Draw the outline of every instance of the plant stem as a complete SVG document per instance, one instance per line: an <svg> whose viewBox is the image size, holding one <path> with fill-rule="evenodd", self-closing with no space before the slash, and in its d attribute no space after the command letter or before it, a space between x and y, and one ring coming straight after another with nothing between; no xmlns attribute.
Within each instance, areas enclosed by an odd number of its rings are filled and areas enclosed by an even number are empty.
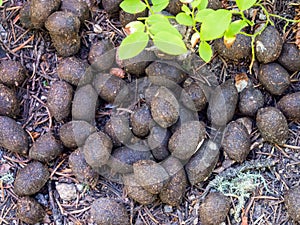
<svg viewBox="0 0 300 225"><path fill-rule="evenodd" d="M273 25L275 24L271 21L269 12L266 9L261 3L260 5L260 1L253 6L257 6L261 8L266 16L267 19L265 24L264 25L259 31L254 33L255 34L250 34L243 32L239 32L242 34L246 36L252 37L251 38L251 54L252 52L251 62L249 66L249 70L251 74L252 72L253 65L255 61L255 38L263 32L269 24ZM245 21L249 21L242 12L241 14L241 16ZM252 27L254 24L254 23L250 23L253 24Z"/></svg>
<svg viewBox="0 0 300 225"><path fill-rule="evenodd" d="M254 22L251 21L247 19L242 11L241 10L240 15L244 21L246 21L250 26L254 26Z"/></svg>
<svg viewBox="0 0 300 225"><path fill-rule="evenodd" d="M286 23L284 26L283 31L285 34L286 30L286 29L290 22L291 23L300 23L300 20L296 20L288 19L284 17L279 16L279 15L274 14L270 14L269 13L270 17L274 17L285 21Z"/></svg>
<svg viewBox="0 0 300 225"><path fill-rule="evenodd" d="M165 18L170 19L176 19L176 17L174 16L166 16L164 15Z"/></svg>
<svg viewBox="0 0 300 225"><path fill-rule="evenodd" d="M249 70L251 74L252 72L252 70L255 59L255 41L256 37L262 33L266 28L270 22L271 21L267 20L263 27L257 32L251 35L246 35L251 37L251 49L252 55L251 62L249 66Z"/></svg>
<svg viewBox="0 0 300 225"><path fill-rule="evenodd" d="M254 5L260 7L263 11L264 15L265 14L267 19L265 25L257 32L251 35L243 32L240 33L246 36L248 36L252 38L251 43L252 57L251 62L249 68L251 74L252 69L255 59L255 38L263 32L270 23L273 27L274 25L274 24L270 17L273 17L281 19L286 21L287 23L284 28L285 29L290 21L292 23L296 23L300 22L300 20L293 20L282 17L278 15L269 13L265 7L259 2ZM243 14L241 14L242 16L243 18Z"/></svg>
<svg viewBox="0 0 300 225"><path fill-rule="evenodd" d="M267 21L267 23L269 23L274 26L274 24L270 19L270 14L267 10L262 4L258 3L253 6L257 6L259 7L264 11L262 12L266 15Z"/></svg>
<svg viewBox="0 0 300 225"><path fill-rule="evenodd" d="M152 10L150 5L148 1L149 0L144 0L147 8L148 8L151 14L154 14L153 10Z"/></svg>
<svg viewBox="0 0 300 225"><path fill-rule="evenodd" d="M269 14L270 17L273 17L281 19L287 21L285 22L298 23L300 22L300 20L296 20L288 19L284 17L274 14Z"/></svg>
<svg viewBox="0 0 300 225"><path fill-rule="evenodd" d="M138 17L137 20L145 20L149 17Z"/></svg>
<svg viewBox="0 0 300 225"><path fill-rule="evenodd" d="M200 38L200 32L197 30L195 16L195 9L197 8L193 8L192 10L192 14L191 14L193 22L193 30L198 33L198 34Z"/></svg>

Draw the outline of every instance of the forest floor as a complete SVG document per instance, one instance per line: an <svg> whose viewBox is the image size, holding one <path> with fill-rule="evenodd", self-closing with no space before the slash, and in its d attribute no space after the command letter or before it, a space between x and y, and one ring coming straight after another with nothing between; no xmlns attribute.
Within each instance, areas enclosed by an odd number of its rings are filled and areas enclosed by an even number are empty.
<svg viewBox="0 0 300 225"><path fill-rule="evenodd" d="M162 204L158 201L151 205L145 206L136 203L126 195L122 188L123 186L101 177L97 186L93 189L78 182L73 175L68 163L68 156L71 152L67 150L49 166L50 178L45 187L34 197L48 210L43 224L69 225L92 224L89 214L90 204L99 197L109 197L120 200L126 205L133 224L200 224L198 213L201 196L208 182L204 182L203 186L197 185L188 187L182 203L179 207L169 207ZM49 89L52 83L59 79L57 73L57 65L63 59L56 54L48 33L44 30L26 30L20 25L19 12L25 0L7 0L0 8L0 60L9 59L20 61L27 70L29 75L25 82L18 88L18 95L21 105L21 113L17 119L31 138L31 143L42 134L52 131L56 134L63 122L57 122L49 117L49 112L45 106ZM244 225L268 225L292 225L283 202L283 195L289 188L300 185L300 122L289 121L289 130L290 136L287 144L296 148L281 147L262 142L262 139L257 129L253 130L251 134L252 150L246 160L266 159L276 162L274 167L261 170L255 170L251 173L259 174L265 179L266 183L259 186L245 203L243 213L240 217ZM31 161L26 157L0 149L0 224L24 224L16 216L16 203L19 197L13 192L13 182L17 171ZM80 32L82 47L76 56L86 62L90 46L102 38L110 39L117 47L125 36L118 18L109 18L106 12L99 7L93 6L91 10L92 18L84 23ZM259 83L255 74L250 74L248 70L249 62L232 63L224 60L217 56L206 66L217 74L220 82L241 72L246 72L255 84ZM263 1L270 12L289 18L294 18L296 6L289 4L297 1L273 0ZM74 184L76 188L76 199L67 203L61 199L55 187L58 183ZM286 33L282 33L283 21L275 19L275 25L286 42L295 42L295 37L292 25L287 28ZM293 74L293 82L286 93L300 91L300 72ZM273 106L278 99L264 91L267 106ZM226 224L241 224L241 222L235 222L231 212L227 219ZM212 177L218 173L223 164L219 162ZM98 120L100 127L107 118L101 116ZM231 197L232 204L234 209L237 203L235 198ZM249 219L247 224L245 218Z"/></svg>

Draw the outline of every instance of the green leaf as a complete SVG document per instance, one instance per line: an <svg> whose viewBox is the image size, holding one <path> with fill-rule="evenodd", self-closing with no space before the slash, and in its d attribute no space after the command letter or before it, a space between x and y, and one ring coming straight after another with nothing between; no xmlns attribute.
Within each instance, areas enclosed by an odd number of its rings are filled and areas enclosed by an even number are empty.
<svg viewBox="0 0 300 225"><path fill-rule="evenodd" d="M257 1L258 0L236 0L237 5L240 10L243 11L248 9L252 7Z"/></svg>
<svg viewBox="0 0 300 225"><path fill-rule="evenodd" d="M168 6L169 2L169 0L152 0L152 2L153 6L151 7L154 12L159 12L166 8Z"/></svg>
<svg viewBox="0 0 300 225"><path fill-rule="evenodd" d="M178 55L186 53L187 51L186 47L182 39L177 36L176 36L171 33L165 32L166 31L162 31L158 33L153 37L153 39L154 45L159 49L164 52L171 55Z"/></svg>
<svg viewBox="0 0 300 225"><path fill-rule="evenodd" d="M147 46L149 39L149 35L143 32L135 32L126 37L122 42L119 48L119 57L121 60L131 58L137 55L141 52L142 52L145 47Z"/></svg>
<svg viewBox="0 0 300 225"><path fill-rule="evenodd" d="M181 3L187 4L192 2L194 0L180 0Z"/></svg>
<svg viewBox="0 0 300 225"><path fill-rule="evenodd" d="M243 20L238 20L236 21L235 21L231 23L226 31L226 36L234 36L240 32L244 27L248 26L247 22Z"/></svg>
<svg viewBox="0 0 300 225"><path fill-rule="evenodd" d="M182 5L181 10L184 12L188 15L190 15L192 13L190 9L187 5L183 4L185 5Z"/></svg>
<svg viewBox="0 0 300 225"><path fill-rule="evenodd" d="M172 33L174 35L179 36L177 37L182 38L182 36L178 30L169 23L160 22L153 24L149 29L150 33L155 36L158 33L162 31L167 31L165 32Z"/></svg>
<svg viewBox="0 0 300 225"><path fill-rule="evenodd" d="M169 20L164 16L160 14L154 14L150 15L146 20L146 23L151 26L152 25L159 22L168 23L169 25Z"/></svg>
<svg viewBox="0 0 300 225"><path fill-rule="evenodd" d="M202 1L203 0L193 0L195 1L191 2L191 7L194 8L198 7Z"/></svg>
<svg viewBox="0 0 300 225"><path fill-rule="evenodd" d="M4 1L0 0L0 6L2 6L3 2Z"/></svg>
<svg viewBox="0 0 300 225"><path fill-rule="evenodd" d="M201 23L206 20L204 19L211 13L215 11L212 9L203 9L199 11L198 12L195 17L195 21L196 21Z"/></svg>
<svg viewBox="0 0 300 225"><path fill-rule="evenodd" d="M199 47L199 54L202 59L207 63L211 60L213 54L211 46L206 42L205 41L201 41Z"/></svg>
<svg viewBox="0 0 300 225"><path fill-rule="evenodd" d="M201 10L207 8L208 4L208 0L201 0L201 3L197 6L198 10Z"/></svg>
<svg viewBox="0 0 300 225"><path fill-rule="evenodd" d="M188 15L183 12L179 13L176 16L176 21L180 24L187 26L193 26L193 18L192 20L191 16Z"/></svg>
<svg viewBox="0 0 300 225"><path fill-rule="evenodd" d="M204 21L202 23L200 31L200 39L204 41L208 41L217 39L222 37L230 24L232 15L230 11L224 9L220 9L218 10L213 12L206 16Z"/></svg>
<svg viewBox="0 0 300 225"><path fill-rule="evenodd" d="M146 4L139 0L124 0L120 5L121 8L126 12L131 14L135 14L143 11L146 9Z"/></svg>

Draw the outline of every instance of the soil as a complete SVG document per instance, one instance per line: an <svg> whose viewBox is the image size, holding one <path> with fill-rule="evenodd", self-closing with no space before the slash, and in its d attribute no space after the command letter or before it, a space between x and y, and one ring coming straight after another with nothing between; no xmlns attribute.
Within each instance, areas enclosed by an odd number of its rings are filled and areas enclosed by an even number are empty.
<svg viewBox="0 0 300 225"><path fill-rule="evenodd" d="M103 198L122 203L122 213L128 212L130 224L183 224L190 225L194 224L203 225L199 219L199 210L202 195L209 181L228 167L234 167L238 164L227 159L222 151L212 175L206 181L192 185L187 185L181 204L175 207L163 204L159 199L148 205L139 204L129 197L122 185L102 176L98 180L91 175L96 184L90 185L83 185L79 175L75 176L71 169L68 159L72 151L66 147L62 154L48 165L50 177L45 185L31 197L41 205L46 213L42 223L54 225L93 224L91 216L91 205L97 199ZM52 117L47 104L47 97L52 85L60 80L57 67L64 60L56 51L48 31L44 28L37 30L26 29L21 25L19 13L26 0L6 0L0 8L0 63L11 60L21 63L27 72L25 79L20 79L15 89L20 108L20 112L16 117L17 124L13 123L12 127L7 130L14 133L14 126L21 130L20 125L24 129L29 138L29 148L41 136L47 133L53 133L55 138L59 139L59 130L62 125L72 120L71 116L59 122ZM261 174L266 181L265 187L261 186L253 190L250 198L243 207L243 213L241 217L242 225L255 224L292 225L296 223L289 218L284 201L284 194L290 189L300 185L300 124L299 120L288 120L289 137L285 145L271 144L263 141L261 134L255 125L250 135L251 143L251 150L246 160L250 162L255 160L266 159L271 160L276 165L272 168L262 169L257 168L251 172ZM120 44L125 35L118 17L114 16L110 17L108 13L118 12L118 9L111 9L108 5L111 1L103 1L109 12L104 11L100 0L86 0L90 3L91 17L82 24L79 33L81 40L81 47L75 57L87 63L89 50L92 45L103 39L109 40L116 48ZM22 198L14 193L14 182L18 171L34 161L23 155L24 151L17 148L8 150L0 147L0 224L26 224L17 217L18 202L22 202ZM234 79L237 74L246 73L254 86L262 92L265 102L264 107L274 107L282 96L272 95L262 87L258 80L259 64L254 64L254 71L251 75L248 69L249 63L247 59L234 62L220 56L216 55L208 65L200 64L194 79L199 79L198 75L204 73L204 79L209 79L210 73L216 73L218 84L223 84L225 80ZM291 19L295 17L295 9L300 7L296 0L266 0L262 2L268 11ZM78 117L91 121L96 120L98 129L102 131L112 112L112 105L100 103L95 116L85 115L85 111L78 111ZM61 199L55 187L57 183L76 184L77 199L67 202ZM295 43L295 31L296 25L289 25L284 33L284 21L275 18L274 23L284 42ZM300 92L300 72L289 72L291 84L283 93L288 94ZM95 91L84 88L82 93L89 102ZM238 224L233 218L233 214L229 213L226 217L225 224L231 225ZM13 141L9 139L7 133L0 132L6 140L8 149ZM231 208L235 209L238 200L230 196ZM233 1L222 0L223 7L232 7ZM135 77L126 72L126 82L134 81ZM206 113L199 113L200 120L207 121ZM215 128L206 127L212 133L219 133ZM240 115L238 111L232 119L237 119ZM82 102L80 108L85 108L85 101ZM83 165L87 166L85 161L79 160ZM263 22L257 19L258 24ZM23 146L27 145L24 140Z"/></svg>

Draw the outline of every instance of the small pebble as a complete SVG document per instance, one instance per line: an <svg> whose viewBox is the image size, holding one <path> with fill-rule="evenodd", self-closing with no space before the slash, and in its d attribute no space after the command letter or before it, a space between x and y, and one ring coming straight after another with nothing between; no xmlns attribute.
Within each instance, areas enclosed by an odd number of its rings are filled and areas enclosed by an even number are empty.
<svg viewBox="0 0 300 225"><path fill-rule="evenodd" d="M164 212L167 213L172 213L173 211L173 207L169 205L165 205L164 208Z"/></svg>
<svg viewBox="0 0 300 225"><path fill-rule="evenodd" d="M56 185L56 189L59 194L60 198L65 201L70 201L76 199L77 195L76 190L76 186L73 184L61 183L57 183Z"/></svg>

